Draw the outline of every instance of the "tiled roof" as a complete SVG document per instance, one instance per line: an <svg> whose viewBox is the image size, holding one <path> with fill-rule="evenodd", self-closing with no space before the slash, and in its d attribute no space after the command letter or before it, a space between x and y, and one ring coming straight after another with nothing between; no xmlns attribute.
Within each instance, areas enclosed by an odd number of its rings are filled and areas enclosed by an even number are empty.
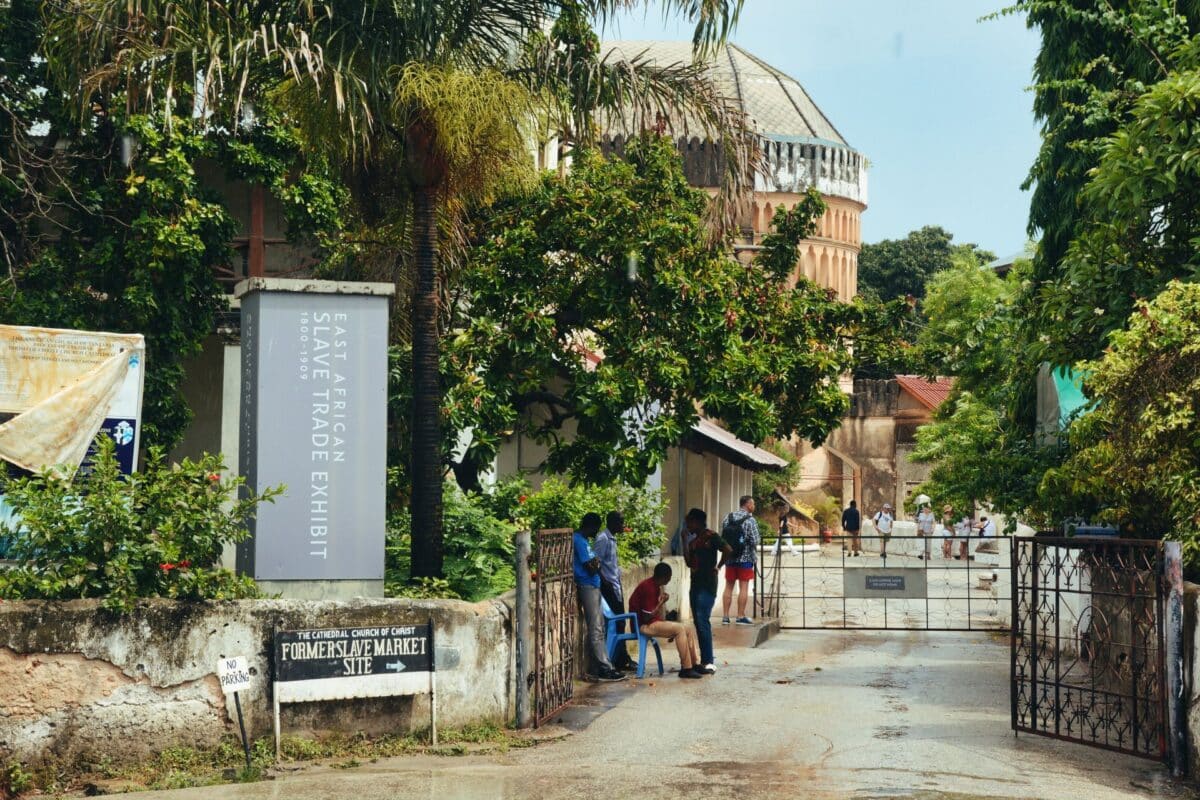
<svg viewBox="0 0 1200 800"><path fill-rule="evenodd" d="M931 410L935 410L947 399L953 385L953 380L949 378L940 378L931 382L916 375L897 375L896 379L899 386L913 396L923 405Z"/></svg>
<svg viewBox="0 0 1200 800"><path fill-rule="evenodd" d="M846 146L845 140L796 79L767 64L738 46L730 43L711 56L709 71L718 88L726 97L738 99L756 131L765 138L778 141L822 141L832 144ZM611 60L636 59L651 62L662 66L691 63L693 54L691 42L626 40L603 42L603 55Z"/></svg>

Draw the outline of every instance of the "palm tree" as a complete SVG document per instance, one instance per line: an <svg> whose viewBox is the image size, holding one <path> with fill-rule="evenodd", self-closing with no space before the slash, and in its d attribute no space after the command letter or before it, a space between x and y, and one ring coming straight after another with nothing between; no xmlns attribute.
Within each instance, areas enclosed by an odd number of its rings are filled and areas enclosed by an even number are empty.
<svg viewBox="0 0 1200 800"><path fill-rule="evenodd" d="M61 0L44 46L60 85L89 105L97 98L125 102L127 110L159 108L169 115L182 102L195 103L218 124L241 125L245 103L274 102L304 123L312 143L333 153L346 167L358 205L401 223L408 244L392 254L391 273L398 286L410 285L413 407L411 429L412 576L442 575L442 494L445 471L440 413L439 351L445 226L466 196L489 191L527 165L532 120L549 119L574 146L587 146L595 132L590 120L597 110L620 115L635 129L684 111L688 121L724 142L730 198L748 189L758 152L736 108L709 85L701 67L692 64L656 65L638 59L602 59L585 34L582 47L543 35L554 20L607 22L619 10L643 4L643 0L348 0L268 2L257 0ZM665 0L665 9L695 22L694 47L698 57L721 45L734 25L744 0ZM736 202L715 204L724 223L734 220Z"/></svg>

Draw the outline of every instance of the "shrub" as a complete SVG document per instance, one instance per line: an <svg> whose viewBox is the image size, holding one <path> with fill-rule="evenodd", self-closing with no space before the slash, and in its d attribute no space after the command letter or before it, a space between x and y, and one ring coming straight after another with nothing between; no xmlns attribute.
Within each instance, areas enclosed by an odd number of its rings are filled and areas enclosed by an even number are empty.
<svg viewBox="0 0 1200 800"><path fill-rule="evenodd" d="M617 537L619 557L622 563L634 563L661 552L666 532L662 521L665 501L663 493L616 483L600 486L577 484L573 485L558 477L550 477L535 492L523 478L500 483L490 492L483 495L481 502L489 504L495 514L511 520L522 529L575 528L587 512L593 511L603 516L615 509L624 515L626 531Z"/></svg>
<svg viewBox="0 0 1200 800"><path fill-rule="evenodd" d="M18 519L0 531L10 539L9 557L18 565L0 573L0 596L11 599L55 599L102 598L106 608L128 610L137 598L220 599L260 596L254 582L217 566L225 544L240 542L249 536L247 525L262 500L270 501L283 490L278 488L236 499L244 479L220 477L224 466L219 456L207 455L197 461L186 459L176 465L168 464L161 449L151 447L143 471L129 475L121 475L111 440L100 436L91 469L68 478L56 473L5 479L1 486Z"/></svg>
<svg viewBox="0 0 1200 800"><path fill-rule="evenodd" d="M488 506L475 495L466 496L455 487L447 484L444 497L444 579L424 579L416 584L410 582L411 518L407 509L394 514L389 525L385 550L386 562L385 593L391 596L426 598L458 598L475 601L499 595L514 586L515 526L492 515Z"/></svg>

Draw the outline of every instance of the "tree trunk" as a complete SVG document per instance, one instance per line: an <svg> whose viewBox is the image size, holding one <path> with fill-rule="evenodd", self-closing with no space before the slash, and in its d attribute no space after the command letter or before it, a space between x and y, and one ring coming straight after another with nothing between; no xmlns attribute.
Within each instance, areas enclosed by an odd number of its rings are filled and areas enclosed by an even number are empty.
<svg viewBox="0 0 1200 800"><path fill-rule="evenodd" d="M441 577L443 573L443 467L441 453L442 435L440 421L441 393L439 355L438 306L440 296L438 258L438 234L436 214L437 188L432 186L415 186L413 236L415 274L411 302L413 360L412 365L411 522L411 577Z"/></svg>

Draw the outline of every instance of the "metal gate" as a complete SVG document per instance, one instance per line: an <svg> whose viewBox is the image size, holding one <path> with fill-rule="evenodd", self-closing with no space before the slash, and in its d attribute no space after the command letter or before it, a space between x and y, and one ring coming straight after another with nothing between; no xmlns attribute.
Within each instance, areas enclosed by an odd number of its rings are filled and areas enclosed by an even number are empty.
<svg viewBox="0 0 1200 800"><path fill-rule="evenodd" d="M1016 586L1012 598L1011 712L1013 729L1083 743L1129 754L1162 760L1168 753L1164 628L1163 542L1156 541L1040 536L1015 539L1011 562Z"/></svg>
<svg viewBox="0 0 1200 800"><path fill-rule="evenodd" d="M779 620L782 629L927 630L932 631L1009 630L1011 606L1010 537L940 537L864 534L858 537L836 536L823 543L795 541L793 548L763 545L757 585L756 614Z"/></svg>
<svg viewBox="0 0 1200 800"><path fill-rule="evenodd" d="M534 657L533 688L534 724L539 727L572 700L575 662L577 611L576 588L572 570L572 551L573 531L569 529L539 530L533 536L531 566L534 572Z"/></svg>

